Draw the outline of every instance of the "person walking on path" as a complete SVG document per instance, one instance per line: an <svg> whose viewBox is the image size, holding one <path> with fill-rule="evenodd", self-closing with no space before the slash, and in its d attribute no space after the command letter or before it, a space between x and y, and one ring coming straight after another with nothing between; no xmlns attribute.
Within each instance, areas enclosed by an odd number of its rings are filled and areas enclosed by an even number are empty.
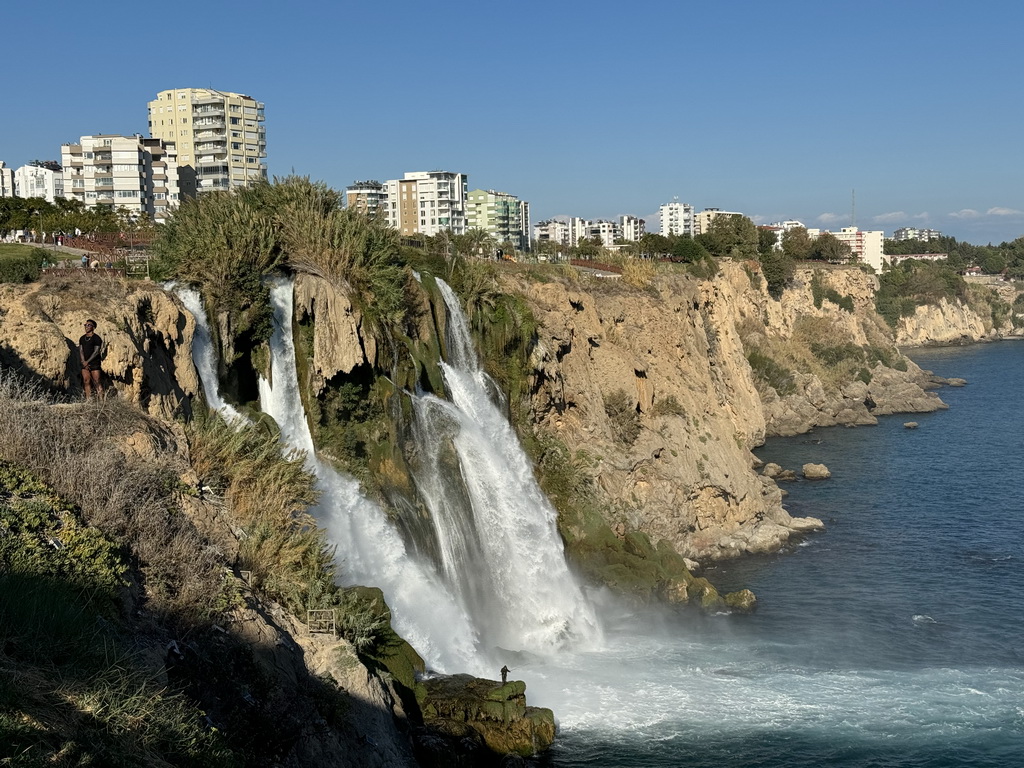
<svg viewBox="0 0 1024 768"><path fill-rule="evenodd" d="M86 400L90 399L94 388L97 395L102 398L103 392L101 381L101 364L100 360L103 342L100 336L95 333L96 323L90 319L84 323L85 333L79 340L79 355L82 368L82 376Z"/></svg>

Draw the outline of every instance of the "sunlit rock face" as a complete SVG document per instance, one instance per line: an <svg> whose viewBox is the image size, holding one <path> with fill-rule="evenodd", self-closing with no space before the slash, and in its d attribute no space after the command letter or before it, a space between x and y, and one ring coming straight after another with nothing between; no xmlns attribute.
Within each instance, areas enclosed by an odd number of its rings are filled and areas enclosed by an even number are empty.
<svg viewBox="0 0 1024 768"><path fill-rule="evenodd" d="M2 320L1 362L21 375L48 388L66 391L71 396L82 395L77 346L86 319L94 319L105 346L102 361L105 388L139 405L151 414L167 417L190 412L190 398L199 391L199 380L190 356L195 327L194 319L174 296L154 284L91 275L72 278L63 277L25 285L0 285L0 316Z"/></svg>

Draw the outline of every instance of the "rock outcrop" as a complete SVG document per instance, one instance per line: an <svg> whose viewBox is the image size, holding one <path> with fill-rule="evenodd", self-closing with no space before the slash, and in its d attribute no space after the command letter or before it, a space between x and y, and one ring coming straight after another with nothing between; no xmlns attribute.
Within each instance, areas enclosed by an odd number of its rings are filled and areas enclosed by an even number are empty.
<svg viewBox="0 0 1024 768"><path fill-rule="evenodd" d="M511 281L507 288L525 297L539 323L538 341L533 359L532 405L537 429L561 440L572 452L585 451L594 462L595 483L607 500L608 522L646 533L653 541L668 540L681 555L699 560L777 549L799 527L781 506L781 494L773 482L754 473L751 447L762 442L766 433L763 409L737 329L742 293L749 280L740 268L729 264L722 277L701 283L681 276L657 283L657 292L639 291L617 283L570 284ZM821 524L815 521L799 524L803 529ZM636 424L623 433L622 421Z"/></svg>
<svg viewBox="0 0 1024 768"><path fill-rule="evenodd" d="M555 721L551 709L526 706L525 685L522 681L509 681L505 684L465 675L430 677L422 681L424 692L421 704L425 733L417 736L417 754L423 764L430 766L445 766L455 764L459 756L471 759L473 765L494 761L501 755L532 756L550 747L555 738Z"/></svg>
<svg viewBox="0 0 1024 768"><path fill-rule="evenodd" d="M181 413L190 414L190 400L201 388L190 354L196 322L175 297L156 285L89 273L86 269L79 276L47 278L27 285L0 285L0 364L43 386L79 397L83 393L76 347L86 319L95 319L105 346L102 361L104 385L152 414L168 418Z"/></svg>

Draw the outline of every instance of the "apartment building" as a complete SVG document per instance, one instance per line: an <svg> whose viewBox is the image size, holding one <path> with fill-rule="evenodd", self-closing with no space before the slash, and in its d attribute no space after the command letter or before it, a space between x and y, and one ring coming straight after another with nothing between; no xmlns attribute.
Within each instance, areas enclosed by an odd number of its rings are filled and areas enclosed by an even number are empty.
<svg viewBox="0 0 1024 768"><path fill-rule="evenodd" d="M78 200L87 206L105 206L115 209L123 208L138 215L146 214L155 222L164 223L179 200L178 171L174 146L157 139L145 139L140 136L110 135L83 136L78 144L63 144L61 151L64 179L63 197Z"/></svg>
<svg viewBox="0 0 1024 768"><path fill-rule="evenodd" d="M720 216L743 216L744 214L737 212L722 211L716 208L707 208L694 215L694 224L693 235L696 236L708 232L713 221Z"/></svg>
<svg viewBox="0 0 1024 768"><path fill-rule="evenodd" d="M877 271L881 271L883 263L887 258L883 254L884 231L863 231L854 226L841 228L839 232L833 232L836 238L849 246L854 257L861 262L870 265Z"/></svg>
<svg viewBox="0 0 1024 768"><path fill-rule="evenodd" d="M368 180L364 181L357 181L346 188L346 206L363 212L371 216L379 214L383 215L387 205L387 192L384 184L375 180Z"/></svg>
<svg viewBox="0 0 1024 768"><path fill-rule="evenodd" d="M608 248L614 246L619 234L619 230L618 226L615 222L603 220L594 220L587 222L586 230L586 236L591 239L599 240L602 246Z"/></svg>
<svg viewBox="0 0 1024 768"><path fill-rule="evenodd" d="M516 250L528 251L530 247L530 224L529 203L511 194L490 190L478 189L468 193L466 208L466 229L483 229L498 243L511 242Z"/></svg>
<svg viewBox="0 0 1024 768"><path fill-rule="evenodd" d="M0 198L7 197L15 197L14 176L14 172L12 168L7 167L4 161L0 161Z"/></svg>
<svg viewBox="0 0 1024 768"><path fill-rule="evenodd" d="M623 240L631 242L635 242L639 241L646 231L646 223L644 219L629 215L621 215L618 221L619 232L618 237Z"/></svg>
<svg viewBox="0 0 1024 768"><path fill-rule="evenodd" d="M660 225L660 234L664 236L679 235L694 236L694 207L686 203L682 203L675 201L661 205L659 209Z"/></svg>
<svg viewBox="0 0 1024 768"><path fill-rule="evenodd" d="M25 165L13 171L13 184L14 196L25 198L42 198L52 204L56 199L64 197L64 177L61 167L55 163L49 163L45 165Z"/></svg>
<svg viewBox="0 0 1024 768"><path fill-rule="evenodd" d="M187 197L213 191L227 191L267 179L264 104L246 95L204 88L187 88L161 91L148 105L149 132L151 137L175 144L180 172L180 194Z"/></svg>
<svg viewBox="0 0 1024 768"><path fill-rule="evenodd" d="M829 233L850 247L852 258L862 263L871 265L876 271L881 271L884 262L888 262L889 258L883 252L884 231L863 231L854 226L841 228L838 232L834 231ZM808 235L813 239L821 235L825 230L814 228L808 228Z"/></svg>
<svg viewBox="0 0 1024 768"><path fill-rule="evenodd" d="M549 242L561 245L568 245L569 239L569 226L567 222L559 220L548 220L537 223L533 228L533 238L536 242L541 243Z"/></svg>
<svg viewBox="0 0 1024 768"><path fill-rule="evenodd" d="M407 172L402 179L385 181L386 197L386 212L388 224L398 230L402 236L422 235L433 236L445 230L450 230L455 234L465 234L467 228L466 217L466 204L468 192L468 183L466 174L443 171Z"/></svg>
<svg viewBox="0 0 1024 768"><path fill-rule="evenodd" d="M935 240L943 236L940 231L931 229L919 229L911 227L903 227L895 230L891 239L898 241L914 240L927 241Z"/></svg>

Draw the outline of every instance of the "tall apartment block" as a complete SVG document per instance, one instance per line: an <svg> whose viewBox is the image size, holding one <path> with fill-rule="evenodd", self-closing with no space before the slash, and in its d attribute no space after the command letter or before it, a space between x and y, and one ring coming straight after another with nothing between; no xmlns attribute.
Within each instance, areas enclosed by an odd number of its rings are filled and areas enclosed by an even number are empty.
<svg viewBox="0 0 1024 768"><path fill-rule="evenodd" d="M267 179L264 104L246 95L201 88L187 88L161 91L154 100L148 103L150 136L176 145L182 196L192 196L213 191L226 191Z"/></svg>
<svg viewBox="0 0 1024 768"><path fill-rule="evenodd" d="M661 205L659 209L660 221L660 234L664 236L677 235L684 235L692 237L695 233L694 228L694 207L690 204L682 203L675 201Z"/></svg>
<svg viewBox="0 0 1024 768"><path fill-rule="evenodd" d="M442 171L425 172L407 172L403 179L386 181L385 186L387 197L386 206L387 223L404 236L419 234L433 236L445 230L450 230L455 234L466 234L466 202L468 191L468 182L465 174Z"/></svg>
<svg viewBox="0 0 1024 768"><path fill-rule="evenodd" d="M387 209L387 191L384 184L375 180L357 181L346 188L346 206L363 212L371 216L384 215Z"/></svg>
<svg viewBox="0 0 1024 768"><path fill-rule="evenodd" d="M137 214L145 214L158 223L164 223L179 199L178 172L174 146L157 139L146 139L139 136L97 135L81 137L79 144L62 144L61 154L64 173L64 198L78 200L88 206L106 206L116 209L122 208Z"/></svg>
<svg viewBox="0 0 1024 768"><path fill-rule="evenodd" d="M14 170L6 166L5 161L0 161L0 198L5 197L15 197L14 178Z"/></svg>
<svg viewBox="0 0 1024 768"><path fill-rule="evenodd" d="M499 243L511 242L515 249L528 252L530 244L530 214L529 203L513 195L492 190L477 189L469 193L466 208L466 217L467 229L481 229L485 231Z"/></svg>

